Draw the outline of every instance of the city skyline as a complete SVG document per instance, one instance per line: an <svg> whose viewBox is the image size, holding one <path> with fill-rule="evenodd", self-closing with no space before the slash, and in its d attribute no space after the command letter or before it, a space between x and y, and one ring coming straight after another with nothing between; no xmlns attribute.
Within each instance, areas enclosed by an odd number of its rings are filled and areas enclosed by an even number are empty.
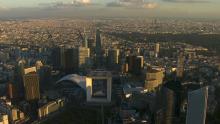
<svg viewBox="0 0 220 124"><path fill-rule="evenodd" d="M220 0L0 0L0 124L125 124L220 124L220 7Z"/></svg>
<svg viewBox="0 0 220 124"><path fill-rule="evenodd" d="M0 123L7 124L21 123L32 124L36 123L43 124L89 124L106 124L110 121L113 124L159 124L181 124L195 122L207 122L210 124L219 124L220 88L220 22L216 21L187 19L154 19L108 18L104 18L84 19L80 18L74 19L65 18L53 19L24 19L0 20L0 63ZM206 90L199 90L206 87L210 87Z"/></svg>

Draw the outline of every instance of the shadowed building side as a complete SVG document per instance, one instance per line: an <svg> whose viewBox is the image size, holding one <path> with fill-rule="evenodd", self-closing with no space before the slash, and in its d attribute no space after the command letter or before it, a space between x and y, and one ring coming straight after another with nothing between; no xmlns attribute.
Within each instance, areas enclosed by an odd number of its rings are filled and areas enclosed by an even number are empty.
<svg viewBox="0 0 220 124"><path fill-rule="evenodd" d="M193 91L189 92L188 95L188 102L187 111L186 124L205 124L206 116L207 105L208 93L208 87L206 87Z"/></svg>

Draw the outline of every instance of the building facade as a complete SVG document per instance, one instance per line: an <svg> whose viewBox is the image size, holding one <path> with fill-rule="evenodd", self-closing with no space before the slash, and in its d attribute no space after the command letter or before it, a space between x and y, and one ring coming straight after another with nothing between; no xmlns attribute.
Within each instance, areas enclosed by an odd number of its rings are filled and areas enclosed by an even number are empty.
<svg viewBox="0 0 220 124"><path fill-rule="evenodd" d="M207 107L208 91L208 87L206 87L193 91L189 92L188 95L188 102L187 109L186 124L205 124L206 116Z"/></svg>
<svg viewBox="0 0 220 124"><path fill-rule="evenodd" d="M28 101L36 100L40 99L40 95L39 82L39 76L36 71L36 67L31 67L33 68L29 68L25 69L25 74L23 75L23 79L25 94L25 99Z"/></svg>
<svg viewBox="0 0 220 124"><path fill-rule="evenodd" d="M155 90L155 88L156 88L163 83L164 74L164 70L161 68L155 69L149 68L151 69L147 69L145 83L145 89L147 89L149 91Z"/></svg>
<svg viewBox="0 0 220 124"><path fill-rule="evenodd" d="M85 47L79 47L78 52L79 63L79 67L84 67L82 66L88 65L90 57L90 49Z"/></svg>
<svg viewBox="0 0 220 124"><path fill-rule="evenodd" d="M64 100L62 99L58 99L54 101L52 101L50 102L45 105L44 105L38 109L38 118L41 118L39 119L46 117L50 114L59 110L64 106Z"/></svg>
<svg viewBox="0 0 220 124"><path fill-rule="evenodd" d="M106 71L92 71L86 78L86 86L87 98L87 102L91 102L104 103L102 102L106 103L111 102L112 83L112 77L110 72Z"/></svg>

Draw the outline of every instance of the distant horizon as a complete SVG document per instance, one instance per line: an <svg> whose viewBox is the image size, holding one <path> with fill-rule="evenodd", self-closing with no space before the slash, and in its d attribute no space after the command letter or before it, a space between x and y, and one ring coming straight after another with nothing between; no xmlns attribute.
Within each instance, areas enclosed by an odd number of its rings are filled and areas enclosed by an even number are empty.
<svg viewBox="0 0 220 124"><path fill-rule="evenodd" d="M220 1L216 0L76 0L77 2L70 0L20 0L0 0L0 18L21 18L25 17L30 18L61 17L59 18L66 17L99 17L103 16L110 17L153 17L182 18L193 18L216 19L220 19Z"/></svg>
<svg viewBox="0 0 220 124"><path fill-rule="evenodd" d="M122 8L124 9L118 8L112 8L92 7L86 8L80 7L60 8L49 8L29 7L25 7L23 8L15 8L5 11L0 11L0 19L9 19L24 18L28 19L29 18L37 19L44 18L163 18L184 19L193 19L214 20L219 20L220 18L220 13L216 13L216 15L201 15L197 15L194 13L183 12L180 14L176 14L172 13L166 14L163 12L150 10L146 12L142 9L128 9Z"/></svg>

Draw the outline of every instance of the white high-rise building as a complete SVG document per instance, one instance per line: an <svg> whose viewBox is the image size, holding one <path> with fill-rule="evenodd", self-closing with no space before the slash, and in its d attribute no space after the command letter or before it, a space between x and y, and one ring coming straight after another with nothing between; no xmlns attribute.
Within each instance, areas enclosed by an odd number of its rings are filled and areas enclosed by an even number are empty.
<svg viewBox="0 0 220 124"><path fill-rule="evenodd" d="M156 56L157 58L160 51L160 45L161 44L157 43L155 45L155 52L154 50L155 54L155 58Z"/></svg>

